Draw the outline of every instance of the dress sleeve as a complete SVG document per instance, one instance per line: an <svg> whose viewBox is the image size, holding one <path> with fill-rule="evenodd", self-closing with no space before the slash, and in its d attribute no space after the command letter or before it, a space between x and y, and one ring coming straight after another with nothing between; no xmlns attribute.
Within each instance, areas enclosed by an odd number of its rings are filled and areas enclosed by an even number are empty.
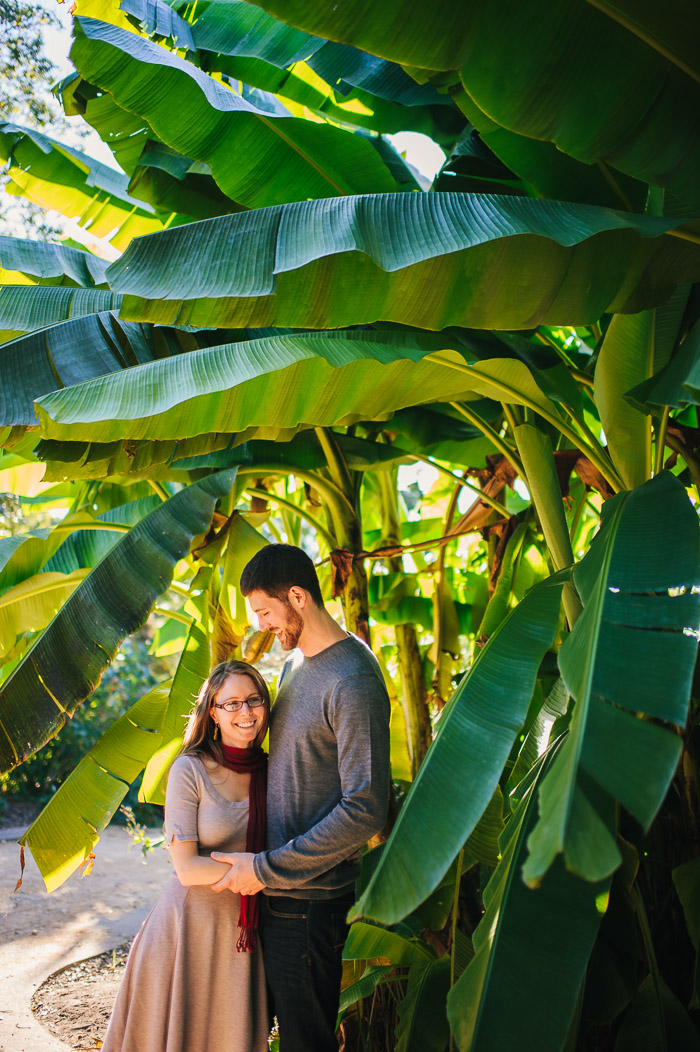
<svg viewBox="0 0 700 1052"><path fill-rule="evenodd" d="M169 772L166 792L165 811L165 831L167 844L177 841L198 841L198 812L200 795L194 760L188 756L181 756L176 759Z"/></svg>

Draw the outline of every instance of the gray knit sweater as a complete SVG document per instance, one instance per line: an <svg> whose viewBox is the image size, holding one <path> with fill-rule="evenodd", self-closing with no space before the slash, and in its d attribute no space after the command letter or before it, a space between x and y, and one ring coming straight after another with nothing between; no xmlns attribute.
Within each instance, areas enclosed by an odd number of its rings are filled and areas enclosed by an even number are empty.
<svg viewBox="0 0 700 1052"><path fill-rule="evenodd" d="M300 898L331 898L350 890L360 868L346 859L383 827L386 818L390 780L389 735L390 704L379 666L369 647L351 635L310 658L295 650L283 665L278 694L271 714L267 814L267 850L255 855L254 871L269 893Z"/></svg>

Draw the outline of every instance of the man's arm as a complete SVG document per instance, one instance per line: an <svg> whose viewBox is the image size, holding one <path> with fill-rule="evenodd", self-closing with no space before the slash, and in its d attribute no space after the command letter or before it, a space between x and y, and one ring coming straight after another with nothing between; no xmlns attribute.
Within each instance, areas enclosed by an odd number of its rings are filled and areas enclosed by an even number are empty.
<svg viewBox="0 0 700 1052"><path fill-rule="evenodd" d="M218 863L226 862L229 866L228 870L211 888L217 892L227 890L246 895L254 895L266 886L258 880L253 869L253 860L256 856L251 853L227 853L214 851L210 857Z"/></svg>
<svg viewBox="0 0 700 1052"><path fill-rule="evenodd" d="M331 812L309 830L283 846L254 855L252 869L261 885L280 890L300 887L344 861L384 825L388 805L390 776L389 753L389 725L390 705L383 683L371 672L344 678L336 688L330 704L330 716L338 747L338 770L341 784L342 798ZM312 779L314 772L310 769L307 776Z"/></svg>

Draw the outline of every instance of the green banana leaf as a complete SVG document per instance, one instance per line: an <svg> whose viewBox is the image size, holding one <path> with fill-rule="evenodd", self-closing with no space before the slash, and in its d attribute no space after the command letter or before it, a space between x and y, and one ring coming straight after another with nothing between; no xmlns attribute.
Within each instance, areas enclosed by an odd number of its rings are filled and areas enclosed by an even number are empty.
<svg viewBox="0 0 700 1052"><path fill-rule="evenodd" d="M408 966L428 962L435 959L435 953L429 945L422 941L376 925L359 922L351 925L343 951L343 960L371 960L377 958L384 958L396 966Z"/></svg>
<svg viewBox="0 0 700 1052"><path fill-rule="evenodd" d="M634 212L643 212L646 201L647 184L601 164L586 164L562 152L552 143L519 135L497 125L478 109L467 94L454 96L461 106L462 98L467 102L462 108L481 132L481 141L512 171L531 187L535 187L539 195L550 198L627 209Z"/></svg>
<svg viewBox="0 0 700 1052"><path fill-rule="evenodd" d="M43 569L48 572L72 573L77 569L94 567L119 540L119 531L110 527L122 525L133 526L161 504L163 498L153 495L140 498L125 505L118 505L95 517L94 524L90 529L81 529L77 525L43 565ZM99 523L105 523L104 529L99 529Z"/></svg>
<svg viewBox="0 0 700 1052"><path fill-rule="evenodd" d="M5 344L0 355L0 421L6 425L32 427L36 422L33 400L59 387L68 388L84 381L146 362L182 354L225 338L225 334L212 331L188 332L175 328L156 327L120 321L113 311L100 311L93 314L88 314L15 339Z"/></svg>
<svg viewBox="0 0 700 1052"><path fill-rule="evenodd" d="M667 187L680 199L700 206L696 174L700 141L695 114L700 103L700 85L645 39L582 0L566 0L554 6L543 0L525 5L512 0L464 5L454 0L440 5L438 12L429 4L413 8L409 19L398 0L383 3L380 13L365 0L334 6L318 0L257 0L269 13L305 31L346 43L391 60L428 71L458 69L466 93L497 125L527 137L554 142L558 149L586 163L604 162L645 182ZM664 24L674 26L673 39L693 38L692 9L676 0L663 10ZM627 10L648 10L643 0L631 0ZM593 96L600 101L592 111L590 101Z"/></svg>
<svg viewBox="0 0 700 1052"><path fill-rule="evenodd" d="M35 284L76 285L86 289L105 284L106 261L85 251L39 240L28 240L0 235L0 285Z"/></svg>
<svg viewBox="0 0 700 1052"><path fill-rule="evenodd" d="M158 743L170 685L165 683L156 687L137 702L108 729L72 771L20 840L30 851L44 880L48 892L56 891L90 855L99 839L99 833L104 829Z"/></svg>
<svg viewBox="0 0 700 1052"><path fill-rule="evenodd" d="M441 716L436 737L415 778L370 883L351 912L351 918L366 917L392 924L415 909L439 882L490 803L516 737L526 717L540 662L555 637L564 577L557 575L534 587L497 628L458 687Z"/></svg>
<svg viewBox="0 0 700 1052"><path fill-rule="evenodd" d="M181 747L186 721L203 683L211 669L211 654L207 630L207 615L209 600L207 592L203 591L196 599L190 600L185 609L193 617L169 694L167 706L163 721L160 742L147 763L139 793L139 799L150 803L163 805L165 801L165 789L168 770Z"/></svg>
<svg viewBox="0 0 700 1052"><path fill-rule="evenodd" d="M393 191L397 186L367 139L331 126L293 117L276 101L273 110L257 106L167 50L116 27L87 18L75 18L71 58L81 75L112 95L116 105L146 120L158 139L182 154L208 164L219 187L234 201L255 208L289 201L356 193Z"/></svg>
<svg viewBox="0 0 700 1052"><path fill-rule="evenodd" d="M689 288L679 287L665 306L636 315L612 318L596 360L594 397L612 460L629 490L642 483L651 476L651 422L644 411L640 412L632 401L624 397L631 388L637 389L667 366L677 340L688 301Z"/></svg>
<svg viewBox="0 0 700 1052"><path fill-rule="evenodd" d="M181 225L183 221L200 220L244 210L244 207L232 201L221 191L205 165L182 156L158 141L147 138L134 169L129 185L130 191L149 203L161 213L169 213L175 216L171 225Z"/></svg>
<svg viewBox="0 0 700 1052"><path fill-rule="evenodd" d="M337 6L318 0L252 0L260 7L283 22L329 40L350 44L359 49L398 63L433 70L457 69L463 64L465 24L468 20L464 7L458 0L449 0L438 7L427 5L412 8L410 18L398 0L389 0L379 8L368 0L357 0Z"/></svg>
<svg viewBox="0 0 700 1052"><path fill-rule="evenodd" d="M444 1007L450 983L450 955L444 955L431 962L413 965L409 971L405 998L398 1003L395 1052L445 1052L449 1039L449 1028Z"/></svg>
<svg viewBox="0 0 700 1052"><path fill-rule="evenodd" d="M669 988L658 972L655 976L650 975L645 978L621 1024L614 1047L614 1052L673 1052L698 1052L700 1048L700 1036L692 1020L678 999Z"/></svg>
<svg viewBox="0 0 700 1052"><path fill-rule="evenodd" d="M181 324L327 328L386 320L433 330L452 325L502 329L595 322L604 311L633 312L653 306L669 296L675 285L700 278L700 247L686 240L660 236L682 224L682 220L633 215L590 206L501 196L448 193L402 193L299 202L217 218L137 239L108 270L111 289L125 294L121 317Z"/></svg>
<svg viewBox="0 0 700 1052"><path fill-rule="evenodd" d="M385 976L394 971L394 965L369 965L363 972L358 980L341 990L339 1006L339 1020L346 1010L360 999L371 996L377 986Z"/></svg>
<svg viewBox="0 0 700 1052"><path fill-rule="evenodd" d="M509 402L527 404L555 421L559 419L558 409L541 390L527 367L519 361L500 359L468 365L459 352L437 350L443 341L431 333L353 331L276 336L202 350L105 375L36 398L43 438L60 442L110 443L126 439L179 440L205 433L239 432L239 442L248 439L286 439L303 427L347 425L367 417L384 420L392 411L424 401L463 399L474 393Z"/></svg>
<svg viewBox="0 0 700 1052"><path fill-rule="evenodd" d="M690 402L697 402L700 389L700 370L697 365L700 360L700 322L696 322L679 346L668 363L652 377L625 393L625 398L636 408L645 413L661 414L666 407L679 408Z"/></svg>
<svg viewBox="0 0 700 1052"><path fill-rule="evenodd" d="M693 990L689 1007L695 1009L700 1008L700 858L693 858L674 869L672 875L674 885L682 906L689 936L696 953L694 973Z"/></svg>
<svg viewBox="0 0 700 1052"><path fill-rule="evenodd" d="M89 573L3 685L0 701L0 771L10 770L52 738L80 703L90 694L124 638L144 622L157 598L169 585L175 564L188 552L193 537L208 529L216 502L229 492L236 473L224 472L206 478L171 497L130 530Z"/></svg>
<svg viewBox="0 0 700 1052"><path fill-rule="evenodd" d="M242 83L280 96L332 119L385 133L407 130L421 132L439 140L450 128L450 114L454 114L452 129L459 129L460 116L448 97L442 96L430 85L418 86L400 66L378 60L351 47L324 42L277 21L243 2L212 3L190 23L181 18L162 0L126 0L121 9L129 14L143 32L160 39L171 40L206 72L218 71ZM437 107L440 120L436 123L427 104Z"/></svg>
<svg viewBox="0 0 700 1052"><path fill-rule="evenodd" d="M0 285L0 330L10 330L16 336L72 319L107 311L118 311L122 297L107 290L80 288L61 286L23 285Z"/></svg>
<svg viewBox="0 0 700 1052"><path fill-rule="evenodd" d="M572 574L584 610L559 652L559 665L565 685L575 701L570 730L540 790L540 819L530 839L524 879L536 886L561 852L568 869L593 882L613 873L621 861L615 830L615 801L619 801L647 830L664 798L680 755L681 740L673 728L685 725L700 622L700 567L698 563L698 519L682 484L665 470L639 488L604 502L601 527L585 557Z"/></svg>
<svg viewBox="0 0 700 1052"><path fill-rule="evenodd" d="M17 584L0 596L0 661L14 648L17 637L25 633L43 630L56 614L86 575L86 570L77 570L70 574L51 572L37 574Z"/></svg>
<svg viewBox="0 0 700 1052"><path fill-rule="evenodd" d="M594 0L594 5L597 9L620 23L630 32L638 36L662 55L668 58L695 79L700 81L700 66L697 52L684 20L689 9L680 1L662 8L651 0L617 0L613 3L608 0Z"/></svg>
<svg viewBox="0 0 700 1052"><path fill-rule="evenodd" d="M484 892L485 913L473 934L475 955L451 990L447 1000L447 1015L460 1052L501 1052L505 1049L516 1049L520 1052L561 1052L602 915L606 910L609 880L592 885L567 871L559 859L536 890L527 887L520 876L528 836L537 817L537 789L547 772L550 758L545 754L528 776L528 786L500 837L502 857Z"/></svg>
<svg viewBox="0 0 700 1052"><path fill-rule="evenodd" d="M119 250L124 250L133 237L154 232L163 228L163 222L155 215L153 206L130 196L127 176L71 147L67 147L39 132L10 124L0 124L0 160L9 163L9 193L25 197L44 208L51 209L75 220L95 237L106 238Z"/></svg>

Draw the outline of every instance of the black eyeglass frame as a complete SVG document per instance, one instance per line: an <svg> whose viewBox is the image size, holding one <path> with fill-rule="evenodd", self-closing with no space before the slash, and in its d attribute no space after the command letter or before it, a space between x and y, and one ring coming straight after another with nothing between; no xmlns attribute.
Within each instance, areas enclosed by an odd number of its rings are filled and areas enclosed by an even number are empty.
<svg viewBox="0 0 700 1052"><path fill-rule="evenodd" d="M230 712L239 712L245 703L251 710L265 705L265 699L259 695L254 695L250 698L240 702L232 701L221 703L212 702L211 706Z"/></svg>

